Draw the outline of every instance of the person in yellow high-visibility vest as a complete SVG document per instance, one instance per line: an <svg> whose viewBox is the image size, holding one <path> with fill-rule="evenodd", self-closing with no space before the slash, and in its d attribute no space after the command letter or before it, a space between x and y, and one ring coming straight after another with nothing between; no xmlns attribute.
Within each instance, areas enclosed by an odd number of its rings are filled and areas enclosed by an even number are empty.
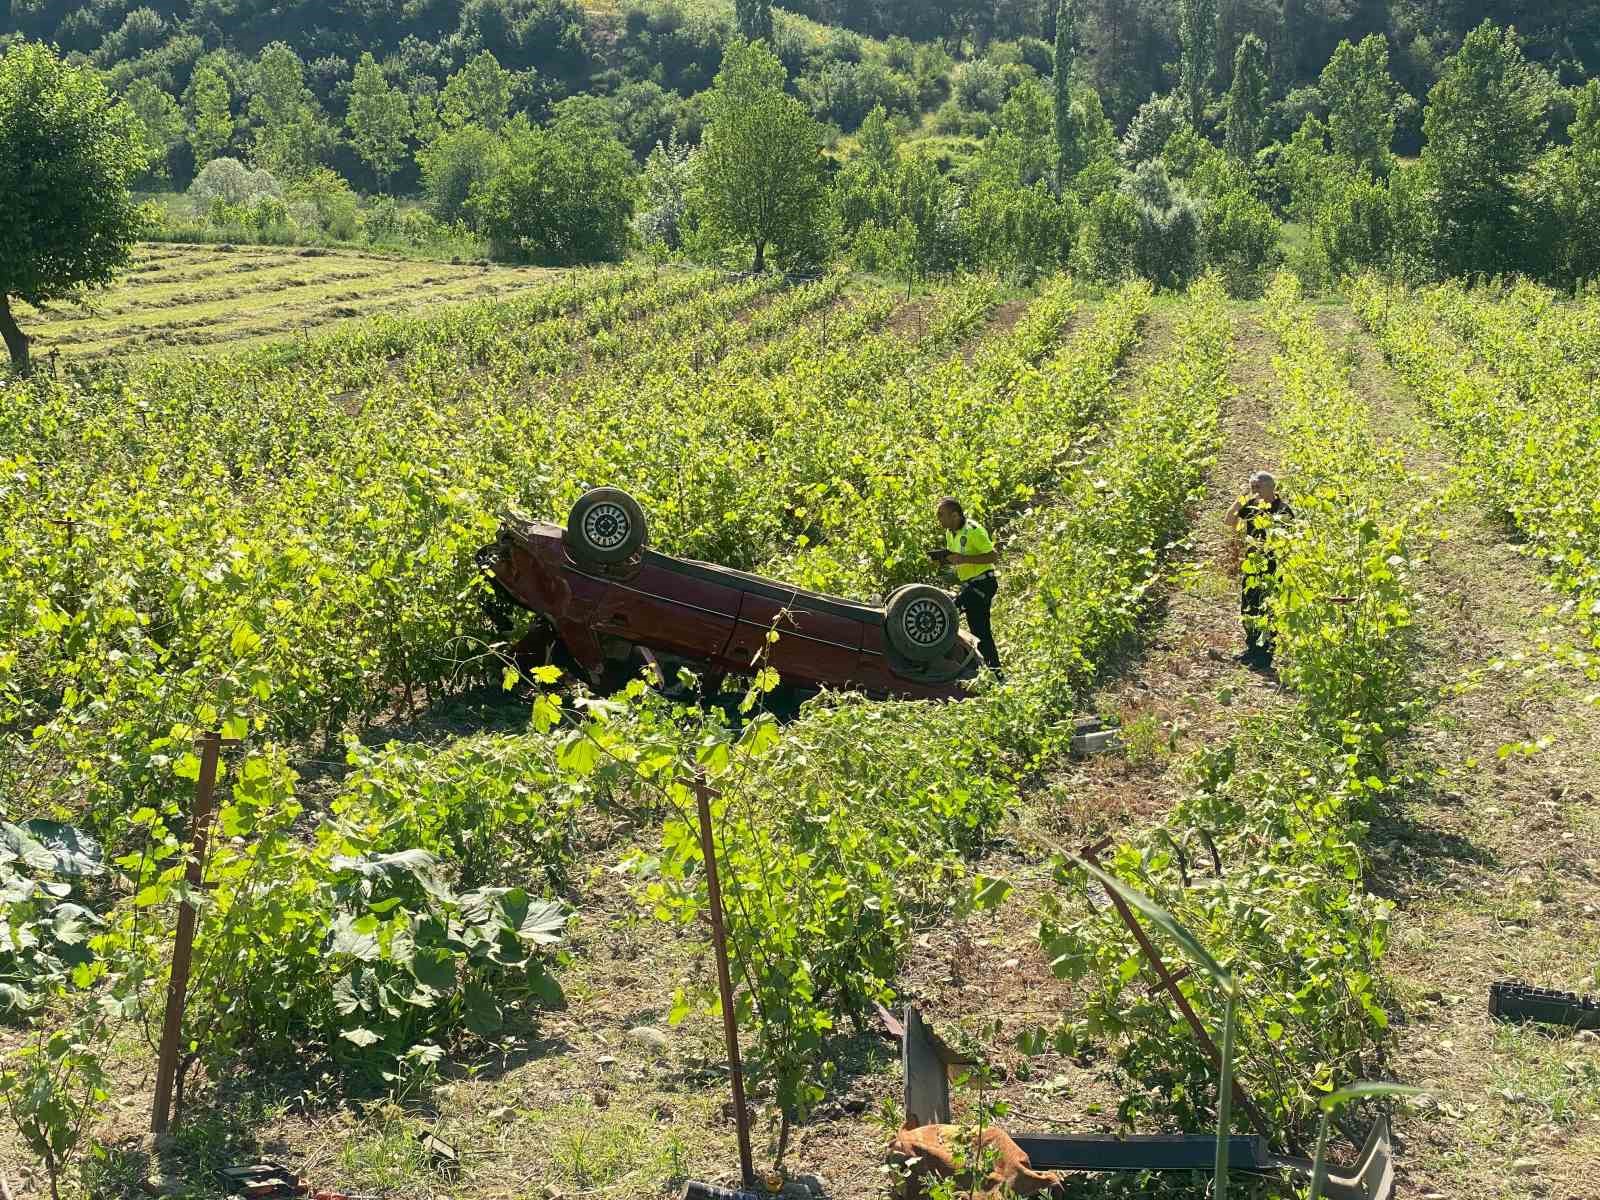
<svg viewBox="0 0 1600 1200"><path fill-rule="evenodd" d="M968 517L958 500L948 497L940 501L936 513L938 521L945 532L946 552L938 557L940 561L953 569L960 585L954 603L966 616L968 625L977 641L984 663L999 677L1004 678L991 624L992 604L998 589L998 579L994 568L998 557L991 539L984 527Z"/></svg>

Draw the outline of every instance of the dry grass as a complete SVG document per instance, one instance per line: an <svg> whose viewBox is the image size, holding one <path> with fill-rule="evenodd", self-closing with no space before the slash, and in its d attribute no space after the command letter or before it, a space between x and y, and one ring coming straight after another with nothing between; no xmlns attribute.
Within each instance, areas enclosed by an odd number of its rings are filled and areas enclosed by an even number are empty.
<svg viewBox="0 0 1600 1200"><path fill-rule="evenodd" d="M119 353L250 342L313 329L338 321L381 314L413 313L441 303L504 296L546 281L552 272L542 269L424 262L351 251L304 251L274 247L183 246L156 243L142 246L130 271L113 287L90 295L82 305L59 304L38 312L21 305L18 321L34 340L33 355L43 361L57 349L65 362L84 362Z"/></svg>

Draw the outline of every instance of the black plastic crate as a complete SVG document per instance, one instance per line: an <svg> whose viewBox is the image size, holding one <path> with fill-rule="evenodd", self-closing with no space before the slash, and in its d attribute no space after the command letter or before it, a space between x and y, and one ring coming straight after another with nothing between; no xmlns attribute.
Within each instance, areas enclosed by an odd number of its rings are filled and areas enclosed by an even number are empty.
<svg viewBox="0 0 1600 1200"><path fill-rule="evenodd" d="M1536 987L1516 981L1502 981L1491 984L1489 995L1489 1014L1503 1020L1521 1020L1568 1026L1579 1029L1600 1029L1600 998Z"/></svg>

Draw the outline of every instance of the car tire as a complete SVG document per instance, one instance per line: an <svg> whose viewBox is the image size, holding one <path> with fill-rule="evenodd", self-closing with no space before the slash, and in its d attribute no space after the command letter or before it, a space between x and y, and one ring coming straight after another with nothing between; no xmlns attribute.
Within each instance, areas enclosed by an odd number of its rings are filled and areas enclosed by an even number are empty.
<svg viewBox="0 0 1600 1200"><path fill-rule="evenodd" d="M635 555L645 543L647 531L645 517L641 506L627 493L619 489L602 487L587 491L572 507L567 523L568 541L575 556L582 561L607 565L624 562Z"/></svg>
<svg viewBox="0 0 1600 1200"><path fill-rule="evenodd" d="M900 588L889 597L886 615L886 634L893 649L909 661L918 664L931 662L947 654L959 638L959 618L954 602L946 592L932 585L914 584Z"/></svg>

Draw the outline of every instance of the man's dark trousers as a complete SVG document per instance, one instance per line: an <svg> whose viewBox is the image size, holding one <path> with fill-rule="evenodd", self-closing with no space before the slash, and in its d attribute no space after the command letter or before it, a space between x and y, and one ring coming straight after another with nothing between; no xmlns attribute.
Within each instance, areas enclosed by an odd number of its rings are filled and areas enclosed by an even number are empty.
<svg viewBox="0 0 1600 1200"><path fill-rule="evenodd" d="M1269 619L1269 587L1272 577L1270 573L1246 574L1242 587L1241 608L1246 637L1247 656L1268 665L1273 662L1273 639Z"/></svg>
<svg viewBox="0 0 1600 1200"><path fill-rule="evenodd" d="M965 613L968 625L978 644L980 653L987 666L997 674L1001 673L998 651L993 634L991 617L993 601L998 589L998 579L992 571L965 582L955 597L956 607Z"/></svg>

